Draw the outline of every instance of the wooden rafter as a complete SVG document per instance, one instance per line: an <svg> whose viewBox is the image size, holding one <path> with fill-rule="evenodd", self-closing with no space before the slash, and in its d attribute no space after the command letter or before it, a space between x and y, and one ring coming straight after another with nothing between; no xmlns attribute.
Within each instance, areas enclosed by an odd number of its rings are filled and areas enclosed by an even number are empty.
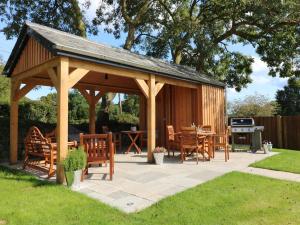
<svg viewBox="0 0 300 225"><path fill-rule="evenodd" d="M78 68L76 69L72 72L69 74L69 81L68 81L70 89L72 87L86 75L89 71L89 70L81 68Z"/></svg>
<svg viewBox="0 0 300 225"><path fill-rule="evenodd" d="M164 83L159 83L161 82L157 83L156 82L155 89L155 96L158 94L163 87L164 85Z"/></svg>
<svg viewBox="0 0 300 225"><path fill-rule="evenodd" d="M135 81L141 90L143 94L144 94L146 98L149 98L149 88L146 82L144 81L146 80L140 79L135 79Z"/></svg>
<svg viewBox="0 0 300 225"><path fill-rule="evenodd" d="M29 84L25 84L25 86L24 86L20 89L16 91L14 96L14 100L17 101L19 100L32 90L36 85L35 83L27 83Z"/></svg>
<svg viewBox="0 0 300 225"><path fill-rule="evenodd" d="M54 86L57 87L58 85L58 80L57 75L54 69L52 68L54 67L49 67L47 71L50 78Z"/></svg>

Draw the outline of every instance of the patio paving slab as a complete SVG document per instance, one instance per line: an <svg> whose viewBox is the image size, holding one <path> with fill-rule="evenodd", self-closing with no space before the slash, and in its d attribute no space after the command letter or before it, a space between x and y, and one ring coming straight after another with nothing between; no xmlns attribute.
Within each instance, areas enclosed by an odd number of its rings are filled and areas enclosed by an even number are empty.
<svg viewBox="0 0 300 225"><path fill-rule="evenodd" d="M232 171L247 171L248 165L255 162L275 154L273 153L267 155L259 153L254 154L250 153L240 152L231 153L229 162L224 162L224 152L217 152L214 160L204 162L202 161L197 165L195 160L189 160L181 163L178 156L174 157L166 157L163 165L147 164L147 156L144 152L140 155L132 153L128 154L115 154L115 172L112 182L107 175L110 167L93 167L89 168L89 176L81 184L80 190L75 190L97 200L128 213L136 212L148 207L162 199L186 190L186 189L191 188ZM25 170L36 175L41 179L46 179L46 175L31 169ZM18 169L22 169L22 165L18 164L11 167ZM51 181L55 181L55 177L51 177Z"/></svg>

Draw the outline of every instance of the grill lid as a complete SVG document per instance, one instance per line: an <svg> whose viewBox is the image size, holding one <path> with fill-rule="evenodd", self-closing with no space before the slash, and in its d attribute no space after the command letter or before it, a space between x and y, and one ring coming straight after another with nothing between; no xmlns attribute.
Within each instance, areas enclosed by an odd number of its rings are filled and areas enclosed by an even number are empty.
<svg viewBox="0 0 300 225"><path fill-rule="evenodd" d="M253 126L255 125L254 120L253 118L231 118L231 126L234 127L243 127L241 126L246 127Z"/></svg>

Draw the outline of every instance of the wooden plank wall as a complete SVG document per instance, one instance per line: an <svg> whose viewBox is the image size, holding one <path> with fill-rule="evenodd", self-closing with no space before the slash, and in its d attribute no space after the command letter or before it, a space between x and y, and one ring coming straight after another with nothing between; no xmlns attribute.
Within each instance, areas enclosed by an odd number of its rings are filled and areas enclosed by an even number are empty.
<svg viewBox="0 0 300 225"><path fill-rule="evenodd" d="M300 150L300 116L283 116L282 119L283 146L284 148L291 149Z"/></svg>
<svg viewBox="0 0 300 225"><path fill-rule="evenodd" d="M24 48L14 69L13 74L13 75L24 71L35 66L45 62L50 59L53 58L53 54L50 52L39 43L31 37L30 37L27 42L26 46Z"/></svg>
<svg viewBox="0 0 300 225"><path fill-rule="evenodd" d="M202 100L201 106L202 114L202 121L199 121L204 125L212 125L213 130L218 133L223 133L225 129L225 92L224 88L221 88L209 85L203 85L199 88L201 88Z"/></svg>
<svg viewBox="0 0 300 225"><path fill-rule="evenodd" d="M201 86L197 89L193 89L169 85L165 85L156 98L156 113L157 145L166 146L166 125L170 124L174 126L175 131L180 131L182 126L189 126L193 123L201 125L209 124L213 125L213 129L218 132L224 131L225 124L224 109L225 100L224 95L224 89L212 87L211 86L205 87ZM146 100L142 95L140 103L140 129L146 129ZM203 89L206 93L202 93ZM209 107L209 109L203 108L205 107ZM206 97L203 100L202 97ZM207 101L210 100L210 103Z"/></svg>

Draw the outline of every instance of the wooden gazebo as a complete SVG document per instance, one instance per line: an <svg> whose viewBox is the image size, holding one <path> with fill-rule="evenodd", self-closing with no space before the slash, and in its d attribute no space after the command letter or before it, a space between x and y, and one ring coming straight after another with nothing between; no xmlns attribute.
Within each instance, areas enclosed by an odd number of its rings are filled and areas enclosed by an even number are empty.
<svg viewBox="0 0 300 225"><path fill-rule="evenodd" d="M190 68L171 64L158 59L143 56L121 49L107 46L73 35L33 23L26 23L23 28L11 55L5 67L4 72L11 80L10 150L10 163L17 163L18 139L18 101L37 85L54 86L57 91L57 112L58 162L65 158L67 152L68 132L68 91L72 88L78 89L88 102L90 107L89 128L91 133L95 133L95 107L100 98L107 92L119 92L140 95L140 129L147 129L148 146L148 162L152 161L152 151L156 145L165 145L165 130L167 124L173 124L177 130L182 126L186 126L192 123L199 124L211 124L215 132L223 132L225 125L225 85L204 75L197 72ZM57 179L59 183L63 182L64 177L62 168L58 165L57 172Z"/></svg>

